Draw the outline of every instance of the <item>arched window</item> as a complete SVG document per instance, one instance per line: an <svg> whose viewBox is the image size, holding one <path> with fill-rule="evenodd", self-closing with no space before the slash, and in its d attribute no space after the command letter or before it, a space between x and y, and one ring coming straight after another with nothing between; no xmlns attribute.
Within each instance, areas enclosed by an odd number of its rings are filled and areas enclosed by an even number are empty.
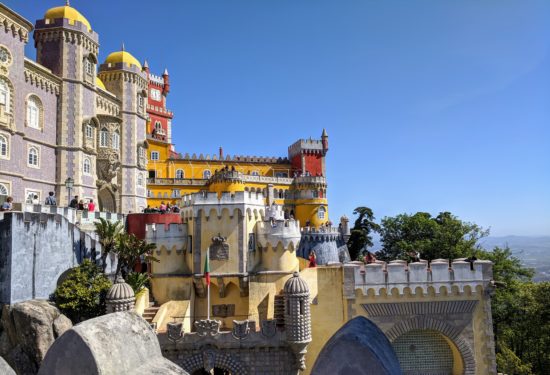
<svg viewBox="0 0 550 375"><path fill-rule="evenodd" d="M211 176L211 171L209 170L204 170L203 175L203 179L209 179Z"/></svg>
<svg viewBox="0 0 550 375"><path fill-rule="evenodd" d="M5 136L0 134L0 158L8 158L9 156L9 147L8 138Z"/></svg>
<svg viewBox="0 0 550 375"><path fill-rule="evenodd" d="M83 173L88 175L91 174L91 164L89 159L87 158L85 158L83 164Z"/></svg>
<svg viewBox="0 0 550 375"><path fill-rule="evenodd" d="M39 98L33 95L27 99L27 113L26 118L27 126L32 128L41 129L41 113L42 105Z"/></svg>
<svg viewBox="0 0 550 375"><path fill-rule="evenodd" d="M317 190L313 190L313 198L319 198L319 191Z"/></svg>
<svg viewBox="0 0 550 375"><path fill-rule="evenodd" d="M86 138L91 139L93 139L93 127L89 124L88 123L85 127L85 132Z"/></svg>
<svg viewBox="0 0 550 375"><path fill-rule="evenodd" d="M10 87L7 81L3 79L0 79L0 105L4 105L4 111L9 114L11 110L10 105L11 96Z"/></svg>
<svg viewBox="0 0 550 375"><path fill-rule="evenodd" d="M108 147L108 132L107 130L103 128L100 132L100 147Z"/></svg>
<svg viewBox="0 0 550 375"><path fill-rule="evenodd" d="M6 185L0 183L0 196L7 196L9 193L8 189Z"/></svg>
<svg viewBox="0 0 550 375"><path fill-rule="evenodd" d="M176 171L176 179L183 179L184 177L184 171L180 169L179 169L177 170Z"/></svg>
<svg viewBox="0 0 550 375"><path fill-rule="evenodd" d="M324 218L325 220L326 211L327 210L323 207L319 207L318 212L318 218L323 220Z"/></svg>
<svg viewBox="0 0 550 375"><path fill-rule="evenodd" d="M159 152L157 151L152 151L151 154L151 160L159 160Z"/></svg>
<svg viewBox="0 0 550 375"><path fill-rule="evenodd" d="M255 170L251 172L251 175L254 176L258 176L260 175L259 171Z"/></svg>
<svg viewBox="0 0 550 375"><path fill-rule="evenodd" d="M114 132L112 135L112 148L116 150L119 150L120 146L120 136L118 132Z"/></svg>
<svg viewBox="0 0 550 375"><path fill-rule="evenodd" d="M28 165L34 167L38 167L39 165L39 151L37 147L33 146L31 146L30 148L29 146L28 157Z"/></svg>
<svg viewBox="0 0 550 375"><path fill-rule="evenodd" d="M158 133L162 134L163 132L163 131L162 127L161 122L157 121L156 123L155 121L155 129L156 133Z"/></svg>

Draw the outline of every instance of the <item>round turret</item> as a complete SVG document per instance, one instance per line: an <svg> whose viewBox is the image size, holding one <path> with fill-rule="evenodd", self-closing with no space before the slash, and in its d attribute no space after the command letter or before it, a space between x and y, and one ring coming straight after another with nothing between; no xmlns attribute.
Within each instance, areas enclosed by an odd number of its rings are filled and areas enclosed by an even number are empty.
<svg viewBox="0 0 550 375"><path fill-rule="evenodd" d="M123 50L114 52L108 55L105 61L105 64L115 64L124 63L127 67L136 66L141 72L142 68L141 63L131 54L129 52L125 51L123 46Z"/></svg>
<svg viewBox="0 0 550 375"><path fill-rule="evenodd" d="M284 321L285 325L286 337L288 343L295 355L297 367L301 371L305 370L305 355L307 352L307 346L311 341L311 316L310 318L309 288L306 282L300 277L298 272L294 272L293 276L284 284L285 308L285 316Z"/></svg>
<svg viewBox="0 0 550 375"><path fill-rule="evenodd" d="M124 311L132 310L134 307L135 298L135 294L133 290L129 284L128 285L120 275L115 282L109 290L106 297L107 313L117 312Z"/></svg>

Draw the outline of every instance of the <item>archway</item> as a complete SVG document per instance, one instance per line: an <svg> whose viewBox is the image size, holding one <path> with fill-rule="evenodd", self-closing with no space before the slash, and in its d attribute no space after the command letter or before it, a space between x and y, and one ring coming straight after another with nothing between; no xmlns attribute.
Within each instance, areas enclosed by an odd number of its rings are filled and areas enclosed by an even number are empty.
<svg viewBox="0 0 550 375"><path fill-rule="evenodd" d="M116 209L116 203L115 198L112 192L108 189L101 189L98 193L99 207L100 211L117 212Z"/></svg>
<svg viewBox="0 0 550 375"><path fill-rule="evenodd" d="M229 371L222 369L216 367L216 368L213 369L213 372L209 372L204 369L204 368L197 370L190 375L234 375Z"/></svg>
<svg viewBox="0 0 550 375"><path fill-rule="evenodd" d="M243 363L233 356L229 354L221 352L213 348L203 348L201 353L197 353L182 360L177 361L178 366L179 365L190 374L195 375L209 374L204 368L214 368L214 375L248 375L248 371Z"/></svg>

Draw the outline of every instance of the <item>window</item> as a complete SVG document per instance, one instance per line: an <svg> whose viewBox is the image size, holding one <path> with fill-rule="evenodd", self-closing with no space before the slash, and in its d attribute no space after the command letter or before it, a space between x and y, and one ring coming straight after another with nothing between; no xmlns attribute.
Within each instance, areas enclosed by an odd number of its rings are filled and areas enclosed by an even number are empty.
<svg viewBox="0 0 550 375"><path fill-rule="evenodd" d="M0 135L0 158L6 158L6 160L9 156L9 146L8 139L6 136L2 135Z"/></svg>
<svg viewBox="0 0 550 375"><path fill-rule="evenodd" d="M27 101L27 126L38 129L40 128L40 106L39 99L34 96L30 96Z"/></svg>
<svg viewBox="0 0 550 375"><path fill-rule="evenodd" d="M139 186L143 186L143 176L140 172L137 177L137 185Z"/></svg>
<svg viewBox="0 0 550 375"><path fill-rule="evenodd" d="M30 148L29 146L28 157L28 165L32 167L39 167L39 151L37 147L33 146L31 146Z"/></svg>
<svg viewBox="0 0 550 375"><path fill-rule="evenodd" d="M40 191L36 191L30 190L25 189L26 200L25 198L26 203L33 204L40 204L41 201L40 196L41 198L41 193Z"/></svg>
<svg viewBox="0 0 550 375"><path fill-rule="evenodd" d="M156 101L160 101L161 99L161 94L160 90L156 89L151 89L150 92L151 98Z"/></svg>
<svg viewBox="0 0 550 375"><path fill-rule="evenodd" d="M209 179L211 176L211 171L209 170L205 170L203 173L203 179Z"/></svg>
<svg viewBox="0 0 550 375"><path fill-rule="evenodd" d="M146 155L145 148L143 147L139 147L138 150L139 157L146 157Z"/></svg>
<svg viewBox="0 0 550 375"><path fill-rule="evenodd" d="M276 172L275 175L275 177L287 178L288 176L288 174L284 172Z"/></svg>
<svg viewBox="0 0 550 375"><path fill-rule="evenodd" d="M161 122L157 121L156 123L155 121L155 129L154 129L156 133L161 133L162 135L163 131L162 127Z"/></svg>
<svg viewBox="0 0 550 375"><path fill-rule="evenodd" d="M321 219L325 219L326 209L324 207L320 207L318 210L318 218Z"/></svg>
<svg viewBox="0 0 550 375"><path fill-rule="evenodd" d="M184 171L180 169L179 168L176 172L176 179L183 179L184 177Z"/></svg>
<svg viewBox="0 0 550 375"><path fill-rule="evenodd" d="M83 164L83 173L87 175L90 175L91 173L91 164L89 159L87 158L85 158Z"/></svg>
<svg viewBox="0 0 550 375"><path fill-rule="evenodd" d="M144 103L144 99L142 95L140 94L138 94L138 105L141 109L143 107Z"/></svg>
<svg viewBox="0 0 550 375"><path fill-rule="evenodd" d="M91 139L93 139L93 128L92 126L88 124L85 128L85 132L86 138Z"/></svg>
<svg viewBox="0 0 550 375"><path fill-rule="evenodd" d="M116 150L119 150L120 146L120 135L116 132L112 134L112 148Z"/></svg>
<svg viewBox="0 0 550 375"><path fill-rule="evenodd" d="M93 63L90 59L86 58L84 60L85 73L89 75L93 75L94 73L94 65Z"/></svg>
<svg viewBox="0 0 550 375"><path fill-rule="evenodd" d="M151 154L151 160L159 160L159 152L155 151L152 151Z"/></svg>
<svg viewBox="0 0 550 375"><path fill-rule="evenodd" d="M0 184L0 196L7 196L9 192L8 187L5 185L1 183Z"/></svg>
<svg viewBox="0 0 550 375"><path fill-rule="evenodd" d="M254 176L258 176L260 175L259 171L254 170L254 171L251 172L251 175Z"/></svg>
<svg viewBox="0 0 550 375"><path fill-rule="evenodd" d="M101 129L100 134L100 147L108 147L108 133L106 129Z"/></svg>
<svg viewBox="0 0 550 375"><path fill-rule="evenodd" d="M319 191L315 190L313 190L313 198L319 198Z"/></svg>
<svg viewBox="0 0 550 375"><path fill-rule="evenodd" d="M4 79L0 79L0 105L4 105L4 111L7 113L11 112L10 111L10 89L8 83Z"/></svg>

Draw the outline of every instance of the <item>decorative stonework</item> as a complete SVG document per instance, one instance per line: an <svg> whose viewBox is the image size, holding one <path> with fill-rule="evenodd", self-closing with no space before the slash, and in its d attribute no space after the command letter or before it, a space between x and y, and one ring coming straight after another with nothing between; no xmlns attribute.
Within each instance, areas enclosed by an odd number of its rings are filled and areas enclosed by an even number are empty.
<svg viewBox="0 0 550 375"><path fill-rule="evenodd" d="M212 238L212 243L209 249L209 256L211 260L229 260L229 246L226 242L227 238L219 235Z"/></svg>
<svg viewBox="0 0 550 375"><path fill-rule="evenodd" d="M29 31L32 30L32 26L30 27L22 24L18 22L11 17L3 13L0 13L0 24L3 28L6 33L11 33L15 38L15 36L19 37L20 41L28 42Z"/></svg>
<svg viewBox="0 0 550 375"><path fill-rule="evenodd" d="M194 325L196 329L197 334L200 336L214 336L220 334L219 330L221 325L221 321L215 320L209 320L205 319L203 320L195 321Z"/></svg>
<svg viewBox="0 0 550 375"><path fill-rule="evenodd" d="M38 88L47 92L52 93L59 96L60 90L60 83L57 77L45 72L45 68L42 67L37 64L26 59L25 62L25 66L24 75L25 81Z"/></svg>

